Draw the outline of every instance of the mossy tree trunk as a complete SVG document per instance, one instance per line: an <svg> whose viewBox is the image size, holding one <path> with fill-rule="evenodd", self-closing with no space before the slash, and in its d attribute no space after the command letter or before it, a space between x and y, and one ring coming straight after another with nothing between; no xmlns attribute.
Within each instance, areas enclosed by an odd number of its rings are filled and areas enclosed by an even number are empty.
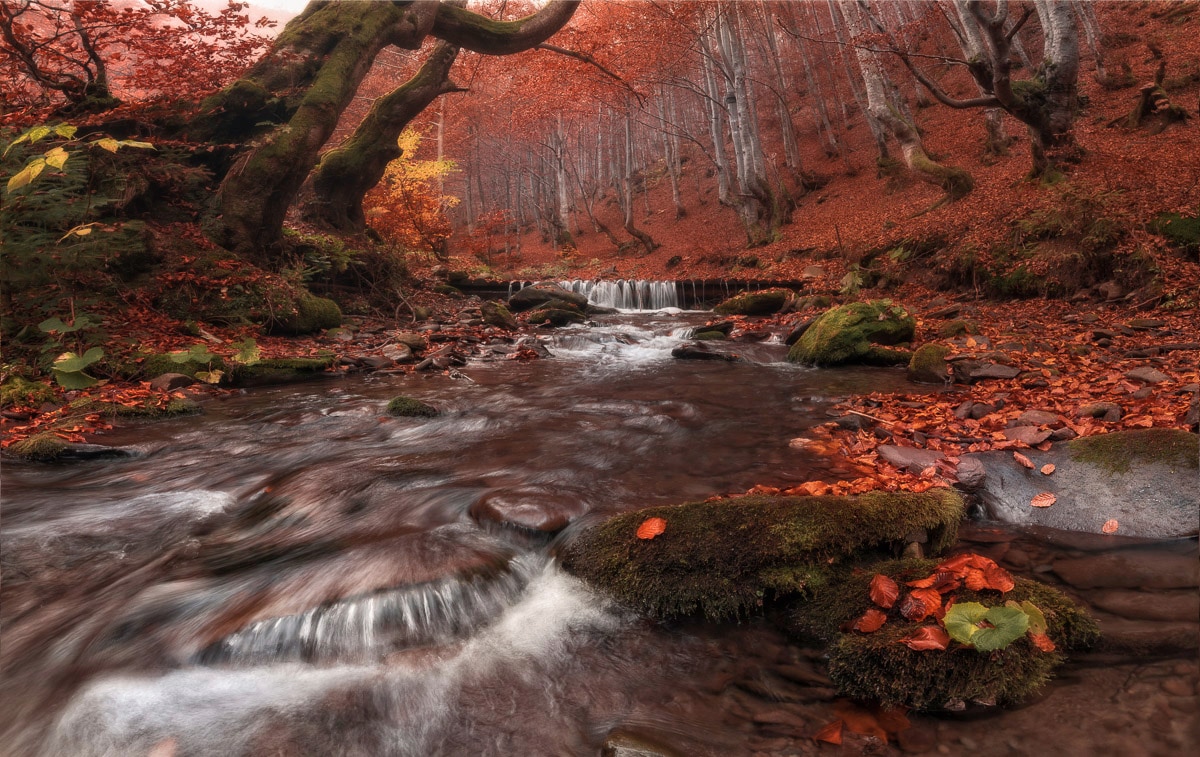
<svg viewBox="0 0 1200 757"><path fill-rule="evenodd" d="M389 162L401 157L402 151L396 141L410 122L441 94L462 90L450 81L449 73L459 51L458 47L444 41L438 43L427 60L410 80L384 97L377 99L363 121L339 147L326 153L310 178L311 194L305 201L302 210L305 220L340 231L361 231L366 227L362 201L367 192L379 183Z"/></svg>
<svg viewBox="0 0 1200 757"><path fill-rule="evenodd" d="M409 2L313 3L287 25L268 54L241 79L204 103L204 113L190 130L193 136L225 142L253 142L249 150L238 158L225 175L206 224L206 231L217 244L241 253L270 254L280 239L285 214L317 161L317 157L380 50L389 45L417 50L428 35L483 54L504 55L526 50L548 39L571 18L579 0L553 0L531 16L512 21L495 21L447 3L428 0Z"/></svg>

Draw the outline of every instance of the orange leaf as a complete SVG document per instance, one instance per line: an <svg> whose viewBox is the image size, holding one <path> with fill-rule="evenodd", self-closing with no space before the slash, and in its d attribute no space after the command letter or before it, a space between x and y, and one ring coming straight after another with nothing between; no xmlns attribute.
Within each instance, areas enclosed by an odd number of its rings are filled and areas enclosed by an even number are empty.
<svg viewBox="0 0 1200 757"><path fill-rule="evenodd" d="M1055 465L1051 464L1045 464L1040 470L1041 473L1045 475L1051 475L1056 469Z"/></svg>
<svg viewBox="0 0 1200 757"><path fill-rule="evenodd" d="M941 595L935 589L929 588L915 589L902 599L898 607L901 614L907 619L918 622L933 614L941 605Z"/></svg>
<svg viewBox="0 0 1200 757"><path fill-rule="evenodd" d="M637 538L642 539L652 539L664 532L666 527L666 521L658 517L651 517L642 522L637 530Z"/></svg>
<svg viewBox="0 0 1200 757"><path fill-rule="evenodd" d="M1015 582L1011 575L1004 568L994 564L982 571L985 581L984 588L996 590L1002 593L1012 590L1015 586Z"/></svg>
<svg viewBox="0 0 1200 757"><path fill-rule="evenodd" d="M1033 462L1026 456L1018 452L1014 452L1013 455L1014 460L1022 466L1028 469L1033 469L1035 466Z"/></svg>
<svg viewBox="0 0 1200 757"><path fill-rule="evenodd" d="M903 637L899 641L915 651L942 650L947 649L950 639L947 632L939 626L924 626Z"/></svg>
<svg viewBox="0 0 1200 757"><path fill-rule="evenodd" d="M1039 634L1030 633L1029 637L1033 644L1040 650L1046 652L1051 652L1055 651L1056 647L1053 641L1045 633Z"/></svg>
<svg viewBox="0 0 1200 757"><path fill-rule="evenodd" d="M883 608L891 608L899 595L899 588L893 579L881 574L877 574L873 578L870 585L870 597L875 604Z"/></svg>
<svg viewBox="0 0 1200 757"><path fill-rule="evenodd" d="M821 741L837 745L842 744L842 734L844 723L842 719L837 719L821 728L813 737L815 741Z"/></svg>
<svg viewBox="0 0 1200 757"><path fill-rule="evenodd" d="M852 626L853 629L863 633L871 633L877 630L885 624L887 619L887 615L879 610L874 608L869 608L861 617L856 620Z"/></svg>
<svg viewBox="0 0 1200 757"><path fill-rule="evenodd" d="M1106 534L1112 534L1116 533L1119 527L1118 519L1109 519L1102 525L1102 532Z"/></svg>
<svg viewBox="0 0 1200 757"><path fill-rule="evenodd" d="M1035 507L1043 508L1052 506L1057 500L1056 495L1049 492L1043 492L1036 495L1032 498L1031 505Z"/></svg>

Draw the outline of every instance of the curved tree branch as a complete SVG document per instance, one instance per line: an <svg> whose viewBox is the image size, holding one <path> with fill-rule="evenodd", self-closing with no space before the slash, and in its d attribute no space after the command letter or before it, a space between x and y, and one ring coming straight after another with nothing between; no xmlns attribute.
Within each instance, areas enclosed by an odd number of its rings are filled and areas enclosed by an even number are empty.
<svg viewBox="0 0 1200 757"><path fill-rule="evenodd" d="M569 21L579 4L580 0L552 0L536 13L514 21L496 21L475 13L444 3L439 5L431 34L454 45L479 53L493 55L506 55L529 49L545 41Z"/></svg>

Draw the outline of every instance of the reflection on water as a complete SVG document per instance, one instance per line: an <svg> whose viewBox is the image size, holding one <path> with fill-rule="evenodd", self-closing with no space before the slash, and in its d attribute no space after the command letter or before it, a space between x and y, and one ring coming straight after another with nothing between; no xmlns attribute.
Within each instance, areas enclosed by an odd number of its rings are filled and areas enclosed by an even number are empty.
<svg viewBox="0 0 1200 757"><path fill-rule="evenodd" d="M648 723L699 753L729 754L734 738L717 717L670 702L683 677L708 670L716 653L708 640L668 632L627 615L556 569L539 525L746 489L755 484L792 485L827 473L821 461L787 443L827 417L831 403L850 393L894 389L904 384L897 370L817 371L788 365L781 344L724 344L741 362L673 361L669 352L704 315L672 313L608 316L600 328L571 328L544 338L554 359L467 366L468 382L439 375L377 376L260 390L212 401L203 416L116 430L103 441L141 449L136 459L60 466L5 464L2 550L5 687L0 707L0 739L10 754L144 754L173 745L179 755L288 754L593 754L613 727ZM382 409L398 393L429 402L443 412L432 420L389 418Z"/></svg>

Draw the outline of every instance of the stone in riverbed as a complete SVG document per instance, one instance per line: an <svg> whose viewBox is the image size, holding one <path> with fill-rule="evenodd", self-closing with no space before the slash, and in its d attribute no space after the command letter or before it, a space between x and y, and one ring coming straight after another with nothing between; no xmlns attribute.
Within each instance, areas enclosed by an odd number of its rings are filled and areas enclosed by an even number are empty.
<svg viewBox="0 0 1200 757"><path fill-rule="evenodd" d="M932 450L923 449L912 447L903 447L885 444L876 448L879 456L898 468L918 474L923 470L934 465L944 457L943 453Z"/></svg>
<svg viewBox="0 0 1200 757"><path fill-rule="evenodd" d="M741 293L722 302L714 308L714 312L723 315L745 315L749 316L768 315L780 312L784 307L795 295L792 291L781 288L777 288L751 292Z"/></svg>
<svg viewBox="0 0 1200 757"><path fill-rule="evenodd" d="M833 366L849 364L896 365L908 363L912 356L909 351L890 349L894 345L910 342L915 334L915 319L903 308L887 300L855 302L828 310L811 325L789 350L787 358L790 362L822 366Z"/></svg>
<svg viewBox="0 0 1200 757"><path fill-rule="evenodd" d="M672 349L671 354L673 358L685 360L713 360L734 362L739 360L738 356L721 352L711 348L702 342L687 342Z"/></svg>
<svg viewBox="0 0 1200 757"><path fill-rule="evenodd" d="M949 379L946 358L951 352L944 344L930 343L921 346L913 354L907 369L908 380L918 383L943 384Z"/></svg>
<svg viewBox="0 0 1200 757"><path fill-rule="evenodd" d="M150 388L159 391L171 391L193 385L198 381L191 376L179 373L164 373L150 380Z"/></svg>
<svg viewBox="0 0 1200 757"><path fill-rule="evenodd" d="M1125 375L1126 378L1148 384L1156 384L1170 380L1170 376L1149 366L1144 366L1128 371Z"/></svg>
<svg viewBox="0 0 1200 757"><path fill-rule="evenodd" d="M513 311L524 311L558 300L566 302L581 310L587 307L588 301L586 296L570 291L551 283L542 282L519 290L509 298L508 306Z"/></svg>
<svg viewBox="0 0 1200 757"><path fill-rule="evenodd" d="M469 513L476 521L495 523L524 530L550 534L561 530L585 512L586 508L579 500L568 495L555 494L535 489L503 489L488 493L475 502L470 508Z"/></svg>

